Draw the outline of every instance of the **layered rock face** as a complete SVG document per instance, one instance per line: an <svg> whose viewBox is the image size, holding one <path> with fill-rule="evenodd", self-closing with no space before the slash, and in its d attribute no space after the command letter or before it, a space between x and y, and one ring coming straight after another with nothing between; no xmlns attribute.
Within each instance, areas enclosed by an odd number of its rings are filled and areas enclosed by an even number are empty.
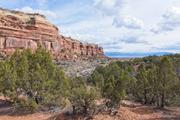
<svg viewBox="0 0 180 120"><path fill-rule="evenodd" d="M68 59L73 60L77 59L98 58L102 58L104 57L103 48L98 46L99 45L93 44L83 43L77 40L73 39L69 37L65 37L59 33L59 31L57 27L52 24L48 22L44 16L39 14L32 14L15 11L0 9L0 53L4 55L9 55L13 53L16 49L25 49L29 48L33 50L34 51L36 50L38 46L41 46L52 53L53 57L56 59Z"/></svg>

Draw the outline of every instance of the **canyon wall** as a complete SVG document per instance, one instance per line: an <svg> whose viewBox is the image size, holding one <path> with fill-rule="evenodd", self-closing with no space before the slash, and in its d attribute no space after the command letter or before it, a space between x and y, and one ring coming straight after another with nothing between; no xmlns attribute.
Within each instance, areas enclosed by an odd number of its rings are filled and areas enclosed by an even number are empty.
<svg viewBox="0 0 180 120"><path fill-rule="evenodd" d="M103 48L98 46L99 45L93 44L83 43L70 37L65 37L61 35L57 27L49 22L48 22L44 16L37 13L32 14L15 11L10 10L0 9L0 51L1 55L10 55L17 49L26 49L30 48L34 51L36 50L38 46L41 46L47 50L52 54L55 59L65 59L74 60L79 59L98 58L102 58L104 57Z"/></svg>

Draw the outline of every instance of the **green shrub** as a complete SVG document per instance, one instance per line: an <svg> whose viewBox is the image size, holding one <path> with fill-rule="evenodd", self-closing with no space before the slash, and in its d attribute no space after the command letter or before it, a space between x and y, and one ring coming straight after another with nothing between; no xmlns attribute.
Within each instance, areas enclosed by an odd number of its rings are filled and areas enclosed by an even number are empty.
<svg viewBox="0 0 180 120"><path fill-rule="evenodd" d="M38 48L35 53L32 53L31 50L18 51L18 50L8 59L2 62L0 62L0 93L3 93L3 95L9 97L13 102L18 104L24 108L26 108L30 110L31 111L37 110L38 106L43 105L51 104L56 105L60 105L60 100L65 98L68 90L68 80L65 75L62 69L55 67L57 66L53 63L51 55L45 50L41 48ZM19 101L19 95L23 95L28 97L26 101Z"/></svg>

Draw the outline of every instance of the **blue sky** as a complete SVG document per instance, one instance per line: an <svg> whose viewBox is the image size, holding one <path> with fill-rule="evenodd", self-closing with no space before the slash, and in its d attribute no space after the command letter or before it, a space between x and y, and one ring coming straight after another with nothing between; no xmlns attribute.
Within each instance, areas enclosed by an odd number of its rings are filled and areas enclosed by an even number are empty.
<svg viewBox="0 0 180 120"><path fill-rule="evenodd" d="M70 36L74 38L85 42L96 43L103 46L105 52L109 54L112 53L124 53L132 54L135 53L141 55L145 53L170 53L180 53L180 0L0 0L0 7L5 8L24 11L25 12L38 12L45 15L51 22L59 27L61 33L66 36Z"/></svg>

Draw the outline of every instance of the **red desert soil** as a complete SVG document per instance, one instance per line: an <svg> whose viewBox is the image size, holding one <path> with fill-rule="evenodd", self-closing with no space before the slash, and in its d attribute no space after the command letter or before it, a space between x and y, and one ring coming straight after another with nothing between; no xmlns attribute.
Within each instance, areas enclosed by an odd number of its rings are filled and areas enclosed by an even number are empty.
<svg viewBox="0 0 180 120"><path fill-rule="evenodd" d="M151 106L146 106L136 103L128 101L123 101L123 107L120 108L117 115L116 116L102 115L97 115L95 118L95 120L180 120L180 107L172 108L168 108L161 110Z"/></svg>
<svg viewBox="0 0 180 120"><path fill-rule="evenodd" d="M94 119L95 120L180 120L180 107L172 108L167 108L163 110L160 110L150 106L146 106L136 103L128 101L125 101L124 100L123 105L119 110L116 116L111 116L107 114L100 114L95 116ZM17 112L13 112L13 106L5 102L4 98L0 97L0 120L48 120L54 118L55 113L41 112L36 113L32 114L25 114ZM59 114L61 115L58 115L57 119L52 119L55 120L67 120L65 116L63 114Z"/></svg>
<svg viewBox="0 0 180 120"><path fill-rule="evenodd" d="M16 111L16 113L11 104L12 103L7 102L4 98L5 97L0 97L0 120L48 120L48 118L49 118L53 115L54 115L53 113L41 112L36 113L32 114L22 113L24 112L20 111L22 112Z"/></svg>

